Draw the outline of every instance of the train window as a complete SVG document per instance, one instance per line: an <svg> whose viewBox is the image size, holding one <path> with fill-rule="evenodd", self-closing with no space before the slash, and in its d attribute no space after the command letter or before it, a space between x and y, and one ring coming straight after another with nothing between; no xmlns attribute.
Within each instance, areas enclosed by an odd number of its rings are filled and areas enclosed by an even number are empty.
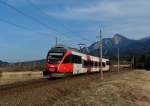
<svg viewBox="0 0 150 106"><path fill-rule="evenodd" d="M81 56L72 55L72 62L74 63L81 64L82 62Z"/></svg>
<svg viewBox="0 0 150 106"><path fill-rule="evenodd" d="M94 66L94 62L92 61L90 61L90 66L93 67Z"/></svg>
<svg viewBox="0 0 150 106"><path fill-rule="evenodd" d="M66 57L64 61L64 63L74 63L81 64L82 62L81 56L71 55L70 55Z"/></svg>
<svg viewBox="0 0 150 106"><path fill-rule="evenodd" d="M105 67L106 66L105 62L102 62L102 66Z"/></svg>
<svg viewBox="0 0 150 106"><path fill-rule="evenodd" d="M106 64L109 65L110 65L110 61L106 61Z"/></svg>
<svg viewBox="0 0 150 106"><path fill-rule="evenodd" d="M88 67L91 66L91 62L89 61L84 60L84 67Z"/></svg>
<svg viewBox="0 0 150 106"><path fill-rule="evenodd" d="M102 62L102 67L105 67L106 66L105 62ZM101 63L98 62L98 67L100 67Z"/></svg>
<svg viewBox="0 0 150 106"><path fill-rule="evenodd" d="M88 65L88 61L84 60L84 62L83 67L89 66Z"/></svg>
<svg viewBox="0 0 150 106"><path fill-rule="evenodd" d="M94 62L94 67L98 67L96 65L96 62Z"/></svg>
<svg viewBox="0 0 150 106"><path fill-rule="evenodd" d="M97 62L93 61L93 67L96 67L95 64Z"/></svg>
<svg viewBox="0 0 150 106"><path fill-rule="evenodd" d="M72 63L72 55L70 55L65 58L63 63Z"/></svg>
<svg viewBox="0 0 150 106"><path fill-rule="evenodd" d="M98 62L94 62L94 67L98 67Z"/></svg>
<svg viewBox="0 0 150 106"><path fill-rule="evenodd" d="M49 52L47 57L49 65L50 64L56 64L60 63L61 59L62 59L64 54L62 53L53 53Z"/></svg>
<svg viewBox="0 0 150 106"><path fill-rule="evenodd" d="M88 66L93 67L94 67L94 62L92 61L88 61L84 60L83 68L84 67L90 67Z"/></svg>
<svg viewBox="0 0 150 106"><path fill-rule="evenodd" d="M99 62L96 62L96 66L99 67Z"/></svg>

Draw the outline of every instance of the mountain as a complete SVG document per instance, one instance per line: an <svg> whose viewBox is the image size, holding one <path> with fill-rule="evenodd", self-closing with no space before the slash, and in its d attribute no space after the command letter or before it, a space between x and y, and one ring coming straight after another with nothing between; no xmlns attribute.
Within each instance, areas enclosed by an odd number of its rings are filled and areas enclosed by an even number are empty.
<svg viewBox="0 0 150 106"><path fill-rule="evenodd" d="M142 54L150 52L150 47L149 43L150 41L150 37L148 37L138 40L134 40L127 38L122 35L118 34L116 34L111 38L104 38L103 41L103 55L104 53L105 57L116 56L117 52L117 48L120 48L120 55L122 56L126 56L136 54ZM83 48L83 51L88 50L88 53L93 55L98 56L99 54L99 50L100 42L96 42L92 44L89 47L85 48Z"/></svg>
<svg viewBox="0 0 150 106"><path fill-rule="evenodd" d="M5 62L0 60L0 67L9 66L7 65L12 66L39 66L44 65L45 61L45 59L43 59L39 60L27 61L21 62L11 63Z"/></svg>
<svg viewBox="0 0 150 106"><path fill-rule="evenodd" d="M4 66L9 64L10 63L6 62L0 60L0 66Z"/></svg>
<svg viewBox="0 0 150 106"><path fill-rule="evenodd" d="M39 60L35 60L31 61L19 62L13 64L18 65L33 65L37 64L38 65L46 63L45 62L45 60L43 59Z"/></svg>

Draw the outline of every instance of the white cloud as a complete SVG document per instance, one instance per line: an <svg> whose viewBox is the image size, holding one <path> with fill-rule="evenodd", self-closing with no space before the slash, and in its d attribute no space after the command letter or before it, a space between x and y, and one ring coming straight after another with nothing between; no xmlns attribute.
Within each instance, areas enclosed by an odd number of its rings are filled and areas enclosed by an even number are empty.
<svg viewBox="0 0 150 106"><path fill-rule="evenodd" d="M143 37L142 35L148 36L150 29L150 20L149 22L150 15L150 11L149 13L150 7L150 0L97 0L97 2L95 2L96 0L88 1L86 3L78 1L78 5L70 5L64 0L57 0L54 2L51 0L50 1L44 0L31 0L32 2L37 4L38 5L45 5L45 4L49 5L54 4L54 8L58 6L58 9L54 10L55 9L50 8L50 10L45 10L44 13L48 15L61 20L61 19L65 19L66 21L71 20L70 22L75 21L73 20L82 22L84 21L89 23L91 22L95 23L90 26L88 25L81 25L85 27L81 28L75 27L71 29L82 32L82 30L89 31L93 32L98 31L98 25L101 21L103 25L104 23L104 29L108 32L113 34L118 32L119 33L124 34L132 38L138 39ZM7 0L10 1L15 1L19 3L26 1L27 0ZM60 9L58 5L60 4L63 3L64 8ZM75 0L69 0L67 1L73 2Z"/></svg>
<svg viewBox="0 0 150 106"><path fill-rule="evenodd" d="M139 16L143 15L146 16L150 16L149 10L150 8L150 0L128 0L112 1L108 0L110 1L104 1L98 2L94 4L89 4L85 6L81 7L83 6L81 5L77 7L66 7L64 10L60 11L51 11L53 12L46 11L46 14L53 16L57 18L72 19L79 19L96 20L100 19L104 20L103 18L119 17L124 16Z"/></svg>
<svg viewBox="0 0 150 106"><path fill-rule="evenodd" d="M104 26L104 28L106 32L106 34L108 34L107 32L112 33L110 34L120 33L130 38L138 39L149 35L150 27L150 20L149 22L150 15L150 11L149 13L150 7L150 0L107 0L97 0L97 3L90 3L87 5L82 6L82 5L71 7L65 7L65 9L60 11L46 11L46 15L47 14L56 18L69 20L76 21L80 20L81 21L91 22L95 22L95 26L92 28L91 29L99 27L97 26L98 22L101 22ZM88 27L90 26L86 26L86 28ZM97 21L97 25L96 23Z"/></svg>
<svg viewBox="0 0 150 106"><path fill-rule="evenodd" d="M134 24L124 24L122 25L115 25L112 27L111 25L110 27L108 26L105 30L105 34L103 35L110 36L111 36L115 34L115 33L119 33L131 39L140 39L150 35L150 31L149 33L150 29L150 26L148 25L140 24L142 25Z"/></svg>

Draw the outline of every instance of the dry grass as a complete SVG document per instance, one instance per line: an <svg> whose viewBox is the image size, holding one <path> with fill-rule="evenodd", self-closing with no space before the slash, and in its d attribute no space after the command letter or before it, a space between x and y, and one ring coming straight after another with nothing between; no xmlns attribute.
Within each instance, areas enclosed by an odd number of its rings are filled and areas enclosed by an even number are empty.
<svg viewBox="0 0 150 106"><path fill-rule="evenodd" d="M0 104L2 104L2 106L6 106L5 104L16 106L17 103L18 105L19 106L41 106L39 105L48 106L150 106L150 72L144 71L139 71L135 70L137 71L131 71L116 73L104 73L105 77L104 82L100 80L99 74L80 76L69 78L57 80L49 81L45 83L39 83L34 85L34 84L30 86L19 88L2 93L0 97Z"/></svg>
<svg viewBox="0 0 150 106"><path fill-rule="evenodd" d="M150 106L150 72L142 71L134 71L121 75L120 77L120 74L113 76L110 78L102 82L100 82L98 81L100 80L88 82L90 83L84 87L80 85L79 84L78 88L72 88L66 89L64 90L65 94L69 94L64 96L62 99L57 99L57 103L56 101L54 105L69 106Z"/></svg>
<svg viewBox="0 0 150 106"><path fill-rule="evenodd" d="M18 65L12 64L14 65L9 65L4 67L0 67L0 72L18 72L22 71L20 72L25 71L40 71L44 70L44 65L42 64L36 64L38 65L34 64L35 65L29 64L25 65L25 64Z"/></svg>
<svg viewBox="0 0 150 106"><path fill-rule="evenodd" d="M0 85L13 84L11 83L26 81L34 79L38 79L43 77L42 72L38 72L28 71L29 72L25 71L27 72L0 72Z"/></svg>

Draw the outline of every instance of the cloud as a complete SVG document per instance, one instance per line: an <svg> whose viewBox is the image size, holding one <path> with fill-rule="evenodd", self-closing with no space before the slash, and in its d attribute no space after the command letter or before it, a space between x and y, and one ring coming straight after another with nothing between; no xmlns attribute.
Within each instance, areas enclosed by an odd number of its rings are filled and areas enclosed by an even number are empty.
<svg viewBox="0 0 150 106"><path fill-rule="evenodd" d="M130 38L139 39L145 36L147 36L149 35L150 27L150 20L149 22L150 15L150 11L149 13L150 7L150 0L105 0L96 0L98 1L93 3L89 2L89 3L85 5L81 4L71 7L72 6L67 6L63 9L58 11L44 11L44 13L50 15L48 16L54 17L58 19L64 20L79 21L84 21L88 23L93 23L96 25L91 27L91 30L95 31L95 29L97 29L99 23L101 23L103 28L104 28L106 35L111 34L120 33ZM87 28L90 26L85 25L85 28Z"/></svg>
<svg viewBox="0 0 150 106"><path fill-rule="evenodd" d="M142 25L128 23L128 24L117 25L113 25L113 28L112 26L108 26L105 30L105 33L104 36L105 34L108 38L109 35L109 37L115 34L115 33L119 33L131 39L137 39L135 40L143 38L146 36L149 36L150 34L149 29L150 31L150 26L149 25L141 24Z"/></svg>
<svg viewBox="0 0 150 106"><path fill-rule="evenodd" d="M118 0L120 1L114 0L110 0L106 1L98 1L97 3L91 4L89 3L88 5L84 6L81 5L76 7L67 7L63 10L61 11L46 11L45 13L49 15L58 18L69 19L78 20L76 19L87 20L96 20L106 18L111 18L129 16L144 16L142 15L146 16L150 16L150 14L148 10L150 9L150 1L148 0Z"/></svg>

